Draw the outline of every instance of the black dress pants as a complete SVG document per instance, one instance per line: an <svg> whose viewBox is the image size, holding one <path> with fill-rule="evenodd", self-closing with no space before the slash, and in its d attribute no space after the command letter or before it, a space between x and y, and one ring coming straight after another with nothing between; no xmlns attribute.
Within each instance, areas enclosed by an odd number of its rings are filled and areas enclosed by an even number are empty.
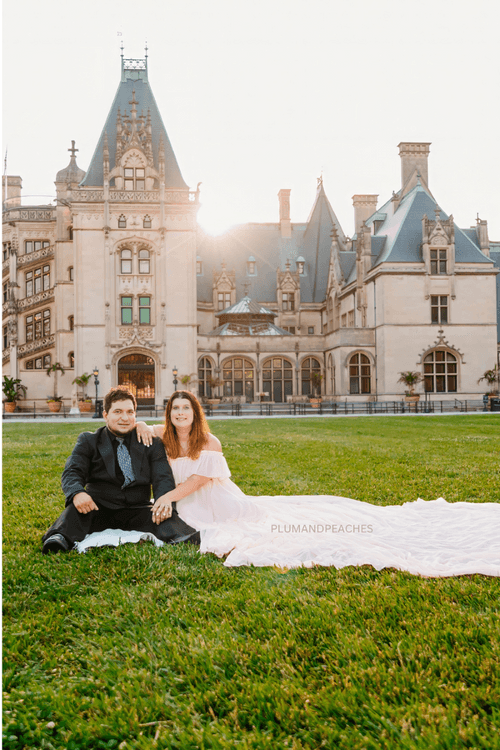
<svg viewBox="0 0 500 750"><path fill-rule="evenodd" d="M178 515L177 510L173 508L171 517L158 525L153 522L152 518L151 505L139 507L128 507L112 509L100 505L96 502L99 508L86 514L78 512L73 503L67 506L63 512L42 538L43 542L55 534L61 534L68 542L71 549L76 541L82 541L87 534L108 529L135 530L141 532L149 532L164 542L172 544L183 542L200 543L199 533L183 521Z"/></svg>

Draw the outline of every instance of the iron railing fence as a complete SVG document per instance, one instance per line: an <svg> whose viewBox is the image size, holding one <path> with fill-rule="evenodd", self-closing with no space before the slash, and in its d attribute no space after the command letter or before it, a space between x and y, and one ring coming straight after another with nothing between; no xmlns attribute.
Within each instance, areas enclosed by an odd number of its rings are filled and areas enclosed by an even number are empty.
<svg viewBox="0 0 500 750"><path fill-rule="evenodd" d="M422 400L412 403L401 401L354 402L322 401L314 406L309 403L236 403L202 404L207 417L282 416L372 414L447 413L496 411L491 403L485 404L484 400ZM79 417L90 420L96 417L102 418L102 400L98 399L97 413L94 408L91 412L79 414L71 414L68 406L62 403L60 412L53 413L34 402L31 410L26 401L12 413L3 412L4 420L20 418L45 419L55 418L60 419ZM166 406L151 405L139 405L137 411L138 418L163 418Z"/></svg>

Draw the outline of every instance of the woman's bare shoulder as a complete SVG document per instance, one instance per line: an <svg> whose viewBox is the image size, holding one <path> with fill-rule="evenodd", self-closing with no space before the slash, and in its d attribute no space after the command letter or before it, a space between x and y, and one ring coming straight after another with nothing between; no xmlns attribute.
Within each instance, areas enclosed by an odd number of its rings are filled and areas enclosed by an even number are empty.
<svg viewBox="0 0 500 750"><path fill-rule="evenodd" d="M222 447L220 442L218 438L213 434L209 434L205 448L207 450L222 452Z"/></svg>

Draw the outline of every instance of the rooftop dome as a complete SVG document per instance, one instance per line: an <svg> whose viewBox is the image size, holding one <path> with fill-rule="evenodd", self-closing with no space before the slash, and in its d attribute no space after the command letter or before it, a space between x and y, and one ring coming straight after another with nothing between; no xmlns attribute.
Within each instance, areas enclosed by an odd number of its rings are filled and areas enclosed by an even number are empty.
<svg viewBox="0 0 500 750"><path fill-rule="evenodd" d="M76 151L79 149L75 149L75 141L73 140L71 149L67 149L71 152L70 162L66 168L59 171L56 176L56 182L71 183L80 183L85 176L86 172L78 167L76 160Z"/></svg>

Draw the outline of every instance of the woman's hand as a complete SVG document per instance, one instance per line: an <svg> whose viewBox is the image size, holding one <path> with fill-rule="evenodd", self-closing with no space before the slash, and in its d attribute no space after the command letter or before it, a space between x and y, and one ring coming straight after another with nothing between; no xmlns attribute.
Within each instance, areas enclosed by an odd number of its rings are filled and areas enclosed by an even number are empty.
<svg viewBox="0 0 500 750"><path fill-rule="evenodd" d="M168 498L169 493L164 494L164 495L157 499L152 508L152 521L158 525L172 516L172 502Z"/></svg>
<svg viewBox="0 0 500 750"><path fill-rule="evenodd" d="M136 430L138 442L143 444L148 447L152 445L154 434L154 429L152 426L148 426L144 421L140 421L136 423Z"/></svg>

